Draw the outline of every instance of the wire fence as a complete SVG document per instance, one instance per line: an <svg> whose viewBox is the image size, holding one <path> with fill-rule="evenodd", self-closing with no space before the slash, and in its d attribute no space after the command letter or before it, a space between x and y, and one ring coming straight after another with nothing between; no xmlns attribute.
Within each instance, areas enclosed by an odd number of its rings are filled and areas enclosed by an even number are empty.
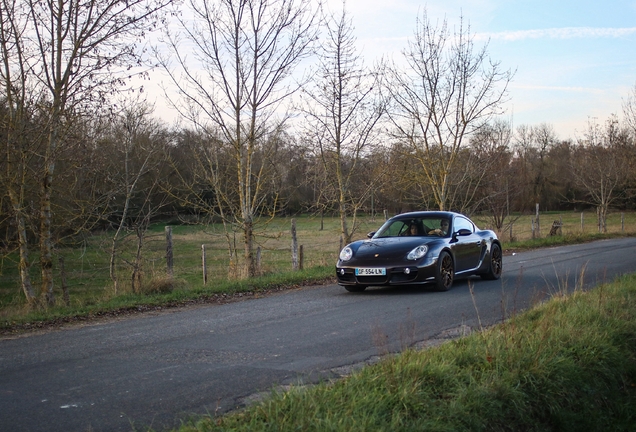
<svg viewBox="0 0 636 432"><path fill-rule="evenodd" d="M220 225L198 226L171 226L172 248L172 270L174 278L185 281L188 286L198 286L227 280L234 277L243 264L243 250L240 232L226 234ZM55 252L63 258L65 280L72 298L80 298L86 302L112 288L109 263L112 238L106 233L94 235L76 247L59 249ZM341 248L339 219L302 216L296 219L297 250L302 250L301 265L305 269L320 266L334 266ZM558 224L558 235L598 233L597 215L593 212L563 212L559 213L541 213L538 224L534 215L513 216L511 226L499 234L503 242L549 236L552 226ZM292 240L292 218L279 218L255 233L254 252L258 250L260 274L289 272L295 269ZM145 283L169 276L165 226L159 225L151 228L143 238L140 263L142 278ZM17 305L24 301L20 286L16 255L5 255L0 264L0 309L10 304ZM124 291L129 285L139 240L135 235L129 235L119 241L116 270ZM636 212L616 212L607 215L607 233L636 233ZM375 217L367 216L359 217L353 240L366 238L367 232L378 230L385 218L380 215ZM40 283L36 254L32 258L31 277L35 288ZM488 228L488 217L474 217L475 222L482 228ZM59 289L61 282L61 269L57 263L54 285ZM233 256L229 251L229 244L234 250Z"/></svg>

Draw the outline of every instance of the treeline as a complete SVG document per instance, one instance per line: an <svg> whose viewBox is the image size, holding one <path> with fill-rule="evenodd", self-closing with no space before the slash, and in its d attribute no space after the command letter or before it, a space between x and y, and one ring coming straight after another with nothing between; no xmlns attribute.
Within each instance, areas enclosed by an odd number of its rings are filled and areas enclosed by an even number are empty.
<svg viewBox="0 0 636 432"><path fill-rule="evenodd" d="M57 242L85 231L118 229L122 222L128 228L145 223L161 221L221 221L221 215L238 202L236 165L221 143L193 130L175 128L152 117L150 108L142 102L105 122L86 121L66 142L56 165L56 186L52 201L52 224ZM486 125L472 137L459 154L455 173L451 178L453 193L449 209L471 214L508 216L512 213L532 213L537 202L544 211L578 211L591 208L630 210L636 209L636 144L633 136L612 117L604 126L592 125L582 140L559 140L550 125L519 126L513 131L509 123L501 122ZM264 203L258 217L306 213L338 215L338 186L333 184L333 173L326 172L316 153L293 135L282 134L267 145L272 148L254 155L268 171L268 180L260 186ZM414 151L396 142L370 148L351 170L354 161L343 158L342 169L355 179L349 192L353 199L347 207L349 212L380 213L385 209L391 214L420 209L439 209L433 193L423 177ZM23 167L26 230L32 243L37 243L39 188L43 159L34 145ZM9 200L5 194L3 201L2 237L5 248L16 242L16 226ZM7 160L2 159L2 184L14 179ZM214 156L215 170L206 173L210 155ZM211 183L220 182L221 198ZM218 175L218 180L209 178L208 174ZM133 118L135 108L141 117Z"/></svg>
<svg viewBox="0 0 636 432"><path fill-rule="evenodd" d="M623 119L611 114L604 123L591 123L578 139L560 140L549 124L512 126L501 111L513 73L487 58L487 45L477 48L466 24L449 32L446 22L433 25L424 11L400 62L384 61L367 68L358 54L348 13L324 14L317 3L294 0L266 1L192 1L177 5L168 0L106 1L85 0L57 3L1 1L0 44L1 53L0 130L4 150L0 159L1 209L0 229L4 253L17 253L23 293L31 305L52 303L55 246L69 244L98 229L113 232L109 275L117 290L120 238L134 232L141 246L148 225L156 221L225 224L228 250L243 270L236 276L249 277L254 274L253 236L271 216L305 213L338 214L343 244L351 240L360 212L401 212L416 209L441 209L490 215L494 229L504 230L514 214L532 211L538 202L543 210L598 208L602 219L610 208L633 209L636 205L636 90L625 99ZM129 88L131 72L151 63L170 77L169 103L179 112L179 122L169 124L153 116L153 107ZM31 257L37 251L42 284L38 294L30 282ZM143 48L151 35L160 35L152 57ZM311 63L310 72L299 79L300 66ZM237 246L230 233L240 232L242 243ZM189 14L178 14L174 7L187 8Z"/></svg>

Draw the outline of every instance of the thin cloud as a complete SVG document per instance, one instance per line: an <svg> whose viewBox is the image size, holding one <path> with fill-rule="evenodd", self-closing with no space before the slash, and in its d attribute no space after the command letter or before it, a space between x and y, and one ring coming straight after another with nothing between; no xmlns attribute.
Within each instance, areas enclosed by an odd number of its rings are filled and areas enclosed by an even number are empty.
<svg viewBox="0 0 636 432"><path fill-rule="evenodd" d="M586 38L619 38L636 34L636 27L626 28L605 28L583 27L567 27L563 28L537 29L531 30L511 31L491 33L479 33L475 34L476 39L483 40L495 40L514 41L532 39L563 39Z"/></svg>
<svg viewBox="0 0 636 432"><path fill-rule="evenodd" d="M549 86L533 85L529 85L517 84L510 87L527 90L538 90L559 91L566 92L583 93L600 94L604 94L604 91L602 89L586 87L579 87L557 86Z"/></svg>

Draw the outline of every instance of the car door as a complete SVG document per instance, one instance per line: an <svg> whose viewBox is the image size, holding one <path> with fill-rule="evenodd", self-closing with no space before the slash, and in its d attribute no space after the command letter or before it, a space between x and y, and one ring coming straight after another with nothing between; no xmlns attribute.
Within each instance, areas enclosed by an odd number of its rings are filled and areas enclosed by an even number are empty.
<svg viewBox="0 0 636 432"><path fill-rule="evenodd" d="M468 230L471 234L463 235L456 235L456 240L453 246L455 254L456 273L476 268L480 260L482 245L482 239L475 233L476 229L473 223L464 217L458 216L454 220L452 229L455 234L462 230Z"/></svg>

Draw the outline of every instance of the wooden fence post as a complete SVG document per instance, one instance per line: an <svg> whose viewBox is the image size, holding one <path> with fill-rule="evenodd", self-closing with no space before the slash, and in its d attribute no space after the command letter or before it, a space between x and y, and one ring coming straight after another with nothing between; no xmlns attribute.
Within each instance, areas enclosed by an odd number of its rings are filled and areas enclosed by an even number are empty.
<svg viewBox="0 0 636 432"><path fill-rule="evenodd" d="M535 217L536 221L536 225L537 237L539 238L541 237L540 222L539 207L539 203L536 203L536 213Z"/></svg>
<svg viewBox="0 0 636 432"><path fill-rule="evenodd" d="M299 270L303 270L304 266L304 249L302 244L300 245L299 246Z"/></svg>
<svg viewBox="0 0 636 432"><path fill-rule="evenodd" d="M531 219L531 223L532 239L535 239L535 221L534 217L532 218Z"/></svg>
<svg viewBox="0 0 636 432"><path fill-rule="evenodd" d="M624 232L624 213L621 213L621 232L625 233Z"/></svg>
<svg viewBox="0 0 636 432"><path fill-rule="evenodd" d="M166 255L167 273L169 277L173 277L173 250L172 231L172 227L166 225L165 229L166 241Z"/></svg>
<svg viewBox="0 0 636 432"><path fill-rule="evenodd" d="M584 212L581 212L581 232L584 233Z"/></svg>
<svg viewBox="0 0 636 432"><path fill-rule="evenodd" d="M203 280L203 284L205 285L207 284L208 276L207 270L206 255L206 247L204 243L202 246L202 262Z"/></svg>
<svg viewBox="0 0 636 432"><path fill-rule="evenodd" d="M291 247L292 255L292 270L296 271L299 269L298 256L298 247L296 231L296 223L295 219L291 219L291 227L292 243Z"/></svg>

